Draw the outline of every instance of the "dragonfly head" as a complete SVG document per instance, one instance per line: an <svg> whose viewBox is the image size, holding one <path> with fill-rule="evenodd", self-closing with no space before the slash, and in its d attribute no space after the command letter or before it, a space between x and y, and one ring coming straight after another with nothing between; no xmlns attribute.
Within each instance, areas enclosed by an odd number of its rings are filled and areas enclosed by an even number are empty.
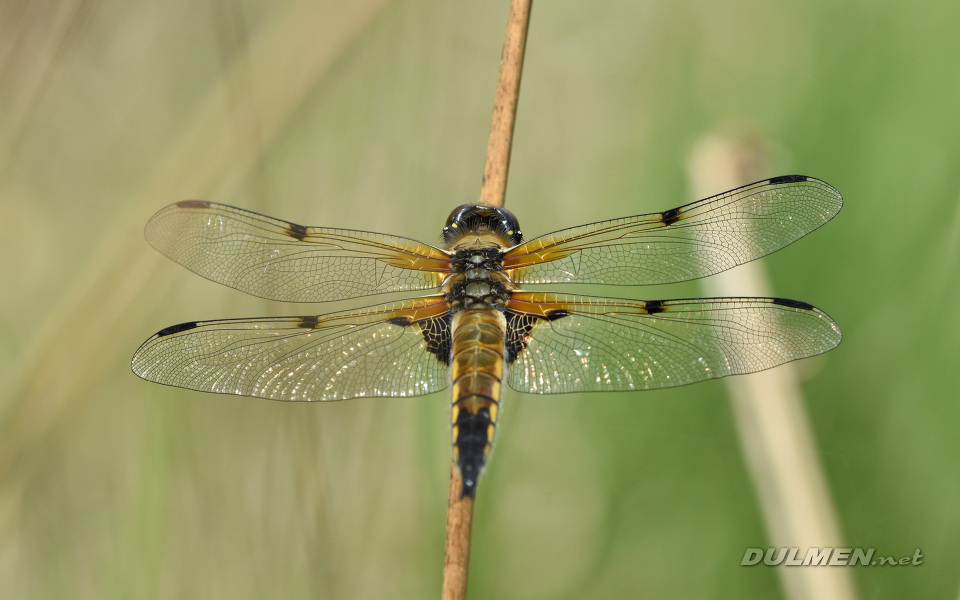
<svg viewBox="0 0 960 600"><path fill-rule="evenodd" d="M522 241L522 234L520 230L518 221L514 214L505 208L474 204L464 204L454 209L449 216L443 229L443 238L448 245L468 234L476 234L491 233L504 237L513 247Z"/></svg>

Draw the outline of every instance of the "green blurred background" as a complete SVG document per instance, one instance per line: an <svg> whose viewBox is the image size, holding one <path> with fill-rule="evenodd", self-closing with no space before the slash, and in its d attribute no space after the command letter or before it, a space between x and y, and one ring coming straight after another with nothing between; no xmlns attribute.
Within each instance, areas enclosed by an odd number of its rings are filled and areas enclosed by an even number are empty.
<svg viewBox="0 0 960 600"><path fill-rule="evenodd" d="M4 0L0 3L0 512L0 598L427 598L439 596L449 458L447 396L302 405L209 395L147 384L129 372L129 358L142 340L166 325L195 319L313 313L367 303L281 306L215 285L156 255L142 238L142 227L156 209L192 197L225 202L307 224L385 231L434 242L451 207L477 199L508 2L397 0L339 2ZM816 303L842 324L845 343L805 368L804 397L847 545L899 556L923 550L923 566L853 570L861 598L957 598L960 587L960 262L960 3L847 1L539 1L533 9L507 200L529 237L585 222L670 208L692 199L684 163L697 138L730 122L746 123L778 146L773 175L796 172L823 178L845 194L845 209L830 225L765 261L775 294ZM784 595L774 568L738 566L746 547L769 544L722 381L655 393L536 397L507 392L497 448L477 496L470 598L780 598ZM568 290L655 299L702 294L694 283L650 289Z"/></svg>

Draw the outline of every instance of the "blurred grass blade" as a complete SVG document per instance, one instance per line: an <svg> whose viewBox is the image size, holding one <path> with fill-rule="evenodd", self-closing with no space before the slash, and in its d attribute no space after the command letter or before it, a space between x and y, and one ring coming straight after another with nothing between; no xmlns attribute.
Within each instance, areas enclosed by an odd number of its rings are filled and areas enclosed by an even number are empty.
<svg viewBox="0 0 960 600"><path fill-rule="evenodd" d="M191 197L217 198L230 194L260 159L260 155L323 76L327 69L352 43L385 4L387 0L365 0L348 3L295 1L288 5L252 41L248 55L239 57L188 121L177 141L142 186L142 190L115 218L109 231L117 233L106 238L62 298L60 306L42 323L32 345L25 350L17 370L21 378L13 384L0 430L0 482L27 446L38 441L57 421L74 409L114 361L127 361L126 349L118 346L129 338L116 332L128 332L150 311L174 275L156 270L162 259L139 235L149 215L171 201ZM262 145L235 143L236 119L256 119ZM249 101L238 104L233 96L238 87L249 91ZM234 114L238 105L257 111L242 115Z"/></svg>
<svg viewBox="0 0 960 600"><path fill-rule="evenodd" d="M843 546L839 524L804 407L795 366L788 364L763 372L725 379L733 402L734 414L747 463L756 488L772 547L796 547L801 549ZM718 133L702 137L691 154L688 167L692 190L696 198L701 198L774 175L767 165L767 146L759 136L735 129L729 133ZM780 568L776 570L790 600L852 600L856 597L851 570L839 568ZM702 280L707 296L772 296L761 261L757 260Z"/></svg>

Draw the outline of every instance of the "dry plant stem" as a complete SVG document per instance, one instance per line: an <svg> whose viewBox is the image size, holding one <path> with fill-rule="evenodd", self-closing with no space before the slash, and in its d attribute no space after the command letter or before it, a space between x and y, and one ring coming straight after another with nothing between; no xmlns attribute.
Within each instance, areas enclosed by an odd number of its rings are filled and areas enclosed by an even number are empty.
<svg viewBox="0 0 960 600"><path fill-rule="evenodd" d="M462 481L457 466L453 463L451 476L446 535L443 582L442 596L443 600L463 600L466 596L471 534L474 499L467 496L461 497L462 489Z"/></svg>
<svg viewBox="0 0 960 600"><path fill-rule="evenodd" d="M491 206L503 206L506 186L525 46L532 0L511 0L509 15L502 54L481 191L481 202ZM447 520L442 595L442 600L462 600L466 597L473 510L474 502L473 498L462 496L462 481L456 463L452 464Z"/></svg>
<svg viewBox="0 0 960 600"><path fill-rule="evenodd" d="M481 191L481 202L493 206L503 206L509 166L513 132L519 92L525 46L532 0L512 0L511 4L501 61Z"/></svg>

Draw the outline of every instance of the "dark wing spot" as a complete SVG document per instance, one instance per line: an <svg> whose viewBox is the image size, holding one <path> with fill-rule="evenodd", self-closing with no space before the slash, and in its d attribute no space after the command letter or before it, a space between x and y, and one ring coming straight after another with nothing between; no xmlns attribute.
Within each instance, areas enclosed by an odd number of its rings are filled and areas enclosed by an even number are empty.
<svg viewBox="0 0 960 600"><path fill-rule="evenodd" d="M408 326L412 323L412 319L408 316L398 316L386 320L387 323L404 327Z"/></svg>
<svg viewBox="0 0 960 600"><path fill-rule="evenodd" d="M200 208L205 209L210 207L211 203L207 201L197 200L186 200L175 203L178 208Z"/></svg>
<svg viewBox="0 0 960 600"><path fill-rule="evenodd" d="M777 305L804 310L814 310L814 306L808 303L801 301L789 299L781 298L774 298L773 303Z"/></svg>
<svg viewBox="0 0 960 600"><path fill-rule="evenodd" d="M198 322L187 322L168 327L163 329L157 333L157 337L162 337L193 329L198 327Z"/></svg>
<svg viewBox="0 0 960 600"><path fill-rule="evenodd" d="M444 316L420 322L421 333L427 345L427 351L436 356L439 361L446 365L450 364L452 349L452 338L451 334L452 314L449 313Z"/></svg>
<svg viewBox="0 0 960 600"><path fill-rule="evenodd" d="M661 220L664 225L668 226L678 221L680 214L680 208L674 208L661 213Z"/></svg>
<svg viewBox="0 0 960 600"><path fill-rule="evenodd" d="M644 308L649 315L665 312L666 309L663 305L662 301L658 300L649 300L645 302Z"/></svg>
<svg viewBox="0 0 960 600"><path fill-rule="evenodd" d="M293 223L288 223L286 232L285 233L289 236L298 240L299 241L303 241L307 234L307 229L305 226Z"/></svg>
<svg viewBox="0 0 960 600"><path fill-rule="evenodd" d="M568 316L570 315L569 311L562 309L558 309L548 312L546 315L547 320L552 321Z"/></svg>
<svg viewBox="0 0 960 600"><path fill-rule="evenodd" d="M786 175L772 178L768 181L771 184L794 183L807 181L808 177L804 175Z"/></svg>
<svg viewBox="0 0 960 600"><path fill-rule="evenodd" d="M318 316L302 316L297 325L298 328L314 328L318 325L319 321Z"/></svg>

